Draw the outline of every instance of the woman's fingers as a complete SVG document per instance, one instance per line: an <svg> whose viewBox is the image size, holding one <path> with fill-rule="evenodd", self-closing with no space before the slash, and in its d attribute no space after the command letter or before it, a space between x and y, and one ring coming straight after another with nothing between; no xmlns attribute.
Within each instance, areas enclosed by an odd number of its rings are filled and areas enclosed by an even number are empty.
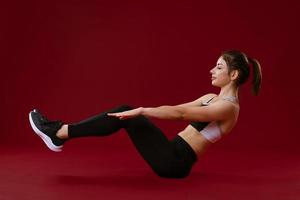
<svg viewBox="0 0 300 200"><path fill-rule="evenodd" d="M107 113L108 116L117 117L121 117L116 113Z"/></svg>
<svg viewBox="0 0 300 200"><path fill-rule="evenodd" d="M126 116L120 113L107 113L108 116L118 117L118 118L122 119L126 117Z"/></svg>
<svg viewBox="0 0 300 200"><path fill-rule="evenodd" d="M136 108L135 110L126 111L122 112L114 113L107 113L108 116L118 117L120 119L125 119L134 117L138 115L137 112Z"/></svg>

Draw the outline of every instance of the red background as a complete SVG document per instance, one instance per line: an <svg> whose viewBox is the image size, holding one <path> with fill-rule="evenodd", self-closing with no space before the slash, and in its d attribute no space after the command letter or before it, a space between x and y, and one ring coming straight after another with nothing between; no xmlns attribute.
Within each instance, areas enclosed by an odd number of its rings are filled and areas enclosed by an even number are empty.
<svg viewBox="0 0 300 200"><path fill-rule="evenodd" d="M2 25L2 54L4 58L1 63L2 77L0 81L2 106L1 127L1 144L15 145L15 142L37 144L28 123L28 112L34 108L38 108L51 118L58 118L68 122L77 121L123 103L127 103L136 106L145 106L173 105L193 100L204 94L211 92L218 92L218 88L211 87L209 71L214 65L221 51L229 49L240 49L261 62L263 73L263 81L261 93L258 97L251 96L249 84L241 88L241 110L239 122L233 132L221 142L225 146L244 148L258 147L267 148L289 148L296 147L300 138L297 129L299 96L296 91L299 66L297 59L299 43L299 31L296 14L299 6L295 4L268 3L251 1L244 2L232 1L223 1L202 3L195 1L184 1L177 3L150 2L152 3L77 1L72 2L64 1L57 2L47 1L26 1L8 5L8 9L4 10L5 24ZM168 122L165 127L179 131L177 124Z"/></svg>
<svg viewBox="0 0 300 200"><path fill-rule="evenodd" d="M298 94L299 56L299 3L289 1L281 2L252 0L254 1L151 1L147 2L119 1L64 1L24 1L4 3L1 13L2 29L1 34L1 77L0 81L2 114L0 140L1 148L13 148L15 153L18 148L41 150L46 151L41 142L33 133L28 123L28 114L31 109L38 108L51 119L61 119L67 122L75 122L124 103L136 106L149 106L174 105L194 100L204 94L212 92L218 93L218 88L211 87L209 70L214 66L221 52L230 49L240 49L249 56L258 59L262 65L263 79L261 93L257 98L251 95L249 82L240 89L241 110L239 121L232 133L212 147L216 150L240 152L256 150L258 156L260 152L299 152L298 144L300 139L298 124L299 103L300 98ZM70 152L89 147L96 151L102 148L134 149L125 134L118 134L109 138L87 138L71 141L65 146L65 150ZM153 120L171 138L186 126L186 122ZM135 151L127 155L136 155Z"/></svg>

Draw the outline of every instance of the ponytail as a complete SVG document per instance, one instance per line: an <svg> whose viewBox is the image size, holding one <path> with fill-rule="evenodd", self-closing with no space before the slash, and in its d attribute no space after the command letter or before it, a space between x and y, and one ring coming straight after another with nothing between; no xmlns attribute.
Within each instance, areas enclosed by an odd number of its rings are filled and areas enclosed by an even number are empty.
<svg viewBox="0 0 300 200"><path fill-rule="evenodd" d="M259 92L261 87L262 77L261 67L259 63L256 59L253 59L249 57L248 58L249 63L253 66L253 71L252 88L252 93L256 96L257 96Z"/></svg>
<svg viewBox="0 0 300 200"><path fill-rule="evenodd" d="M235 81L236 85L239 86L245 83L249 77L250 73L251 70L249 69L252 64L253 70L252 89L252 93L256 96L259 92L260 91L262 78L261 67L258 61L249 57L244 53L238 50L230 50L222 53L222 57L225 61L228 67L228 71L230 72L233 70L238 70L239 72L237 79Z"/></svg>

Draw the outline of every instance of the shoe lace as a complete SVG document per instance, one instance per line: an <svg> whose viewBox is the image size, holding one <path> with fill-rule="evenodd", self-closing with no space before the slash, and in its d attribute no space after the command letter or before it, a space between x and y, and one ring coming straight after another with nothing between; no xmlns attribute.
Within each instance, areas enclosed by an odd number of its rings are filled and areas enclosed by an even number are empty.
<svg viewBox="0 0 300 200"><path fill-rule="evenodd" d="M60 120L52 121L48 120L46 117L42 116L41 115L40 120L43 125L57 125L61 123L61 121Z"/></svg>
<svg viewBox="0 0 300 200"><path fill-rule="evenodd" d="M46 121L42 123L45 125L52 125L60 123L62 121Z"/></svg>

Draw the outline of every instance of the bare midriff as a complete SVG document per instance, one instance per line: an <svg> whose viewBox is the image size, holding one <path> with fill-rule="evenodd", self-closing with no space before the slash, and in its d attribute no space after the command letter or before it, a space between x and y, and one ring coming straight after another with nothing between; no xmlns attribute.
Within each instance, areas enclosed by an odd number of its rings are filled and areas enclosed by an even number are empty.
<svg viewBox="0 0 300 200"><path fill-rule="evenodd" d="M184 139L191 147L197 155L198 156L203 154L212 143L205 138L204 139L203 135L198 132L195 128L190 125L188 125L184 130L178 133L178 135Z"/></svg>

